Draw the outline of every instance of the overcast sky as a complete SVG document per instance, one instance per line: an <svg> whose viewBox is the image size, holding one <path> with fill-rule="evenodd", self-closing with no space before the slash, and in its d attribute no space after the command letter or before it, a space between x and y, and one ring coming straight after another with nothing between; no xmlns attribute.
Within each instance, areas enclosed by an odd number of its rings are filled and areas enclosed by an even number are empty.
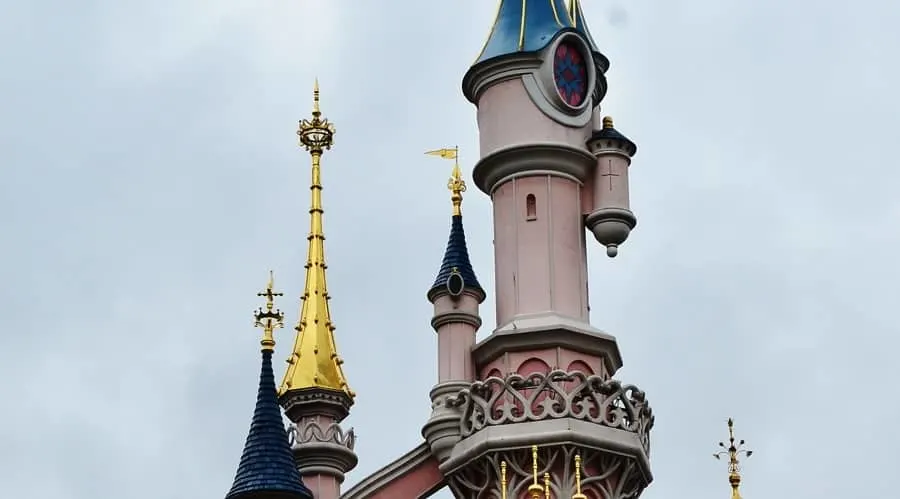
<svg viewBox="0 0 900 499"><path fill-rule="evenodd" d="M321 79L323 112L337 124L336 148L325 157L323 169L329 280L338 343L357 402L347 423L357 428L360 463L346 484L354 483L418 444L436 374L431 308L424 296L438 268L449 229L448 163L421 155L426 150L458 144L468 172L478 157L474 107L461 96L460 80L485 38L496 4L489 0L433 1L187 0L123 1L0 0L0 217L5 238L0 250L0 397L0 480L4 497L75 499L222 498L231 484L251 416L258 373L258 336L250 316L272 267L290 325L296 320L306 252L309 161L296 144L296 121L309 115L313 77ZM617 335L626 364L617 377L645 388L656 415L652 461L655 479L643 498L728 498L726 469L711 457L731 415L755 455L745 466L745 498L890 497L897 461L897 324L900 204L896 149L900 118L898 54L900 6L892 2L689 0L585 1L585 10L594 36L612 63L604 109L640 148L632 168L632 204L640 224L614 261L591 247L592 324ZM489 199L472 186L463 204L470 251L481 281L492 287L492 229ZM287 358L292 330L281 330L278 355ZM493 324L492 292L483 308L486 334Z"/></svg>

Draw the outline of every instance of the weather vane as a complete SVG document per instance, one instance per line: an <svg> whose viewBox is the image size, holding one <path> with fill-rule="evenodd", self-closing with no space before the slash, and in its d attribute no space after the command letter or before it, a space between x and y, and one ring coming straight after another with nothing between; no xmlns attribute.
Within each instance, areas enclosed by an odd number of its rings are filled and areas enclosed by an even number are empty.
<svg viewBox="0 0 900 499"><path fill-rule="evenodd" d="M461 171L459 167L458 154L458 145L453 148L444 148L435 150L427 151L426 155L438 156L444 159L449 159L454 160L454 166L448 184L448 188L451 192L451 200L453 207L453 216L461 215L461 211L462 193L466 191L466 184L462 177Z"/></svg>
<svg viewBox="0 0 900 499"><path fill-rule="evenodd" d="M263 329L263 338L260 343L264 351L273 351L275 344L274 337L274 329L283 327L284 314L278 309L274 307L274 301L275 297L283 296L284 293L274 292L274 274L270 269L269 274L269 280L264 291L257 293L257 296L265 298L265 307L261 307L256 310L254 314L254 326Z"/></svg>
<svg viewBox="0 0 900 499"><path fill-rule="evenodd" d="M728 459L729 482L732 488L732 499L741 499L739 488L741 481L741 470L739 457L742 455L747 459L753 454L752 450L742 449L746 441L742 440L736 441L734 435L734 421L730 417L727 422L729 433L729 445L722 442L718 444L723 450L714 454L715 459L720 459L725 455Z"/></svg>

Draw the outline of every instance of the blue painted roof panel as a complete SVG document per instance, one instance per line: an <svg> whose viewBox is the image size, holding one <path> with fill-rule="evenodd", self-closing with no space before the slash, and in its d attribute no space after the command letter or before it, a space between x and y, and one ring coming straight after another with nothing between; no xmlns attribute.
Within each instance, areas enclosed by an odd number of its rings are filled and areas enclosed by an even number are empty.
<svg viewBox="0 0 900 499"><path fill-rule="evenodd" d="M477 59L476 64L493 58L520 52L530 52L542 49L563 29L574 27L570 16L563 0L501 0L496 19L481 53Z"/></svg>

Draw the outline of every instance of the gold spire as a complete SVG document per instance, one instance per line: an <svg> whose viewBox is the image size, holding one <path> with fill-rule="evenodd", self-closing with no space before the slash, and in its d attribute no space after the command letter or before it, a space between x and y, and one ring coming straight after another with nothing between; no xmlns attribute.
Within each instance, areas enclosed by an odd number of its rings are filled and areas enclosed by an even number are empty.
<svg viewBox="0 0 900 499"><path fill-rule="evenodd" d="M538 472L538 446L534 445L532 448L532 462L533 483L529 486L527 490L530 495L530 499L541 499L541 497L545 492L545 488L539 483Z"/></svg>
<svg viewBox="0 0 900 499"><path fill-rule="evenodd" d="M750 450L746 450L741 447L746 443L742 440L736 442L733 429L734 423L732 418L729 418L727 422L729 433L729 444L726 446L724 442L719 442L719 446L724 449L714 454L715 459L721 459L722 456L727 456L729 461L728 467L729 477L729 482L732 488L732 499L741 499L739 488L741 481L739 456L743 455L748 459L754 452Z"/></svg>
<svg viewBox="0 0 900 499"><path fill-rule="evenodd" d="M507 499L507 489L508 485L507 476L507 464L505 460L501 462L501 499Z"/></svg>
<svg viewBox="0 0 900 499"><path fill-rule="evenodd" d="M445 148L429 151L424 154L429 155L438 156L444 159L450 159L454 160L454 166L448 184L448 188L451 192L451 200L453 208L453 215L457 216L461 215L462 193L466 191L466 184L462 177L461 171L459 166L458 157L458 146L451 148Z"/></svg>
<svg viewBox="0 0 900 499"><path fill-rule="evenodd" d="M586 495L582 493L581 477L582 460L580 454L576 454L575 459L575 475L576 493L572 497L572 499L588 499Z"/></svg>
<svg viewBox="0 0 900 499"><path fill-rule="evenodd" d="M333 334L334 328L329 310L325 259L320 169L321 155L333 145L335 127L328 120L323 118L319 106L319 87L316 79L313 94L314 98L312 118L300 121L298 133L300 144L310 153L312 161L311 206L309 211L311 219L305 285L299 322L295 328L297 332L294 346L279 393L294 389L319 388L343 392L352 398L354 394L346 382L341 366L343 362L338 355Z"/></svg>
<svg viewBox="0 0 900 499"><path fill-rule="evenodd" d="M268 283L264 291L257 293L257 296L266 298L265 308L261 307L254 313L254 326L263 329L263 337L260 343L263 351L273 351L275 346L274 335L274 329L284 327L283 321L284 315L280 309L274 308L274 298L282 296L284 294L274 291L274 275L270 269Z"/></svg>
<svg viewBox="0 0 900 499"><path fill-rule="evenodd" d="M603 129L610 129L614 128L613 118L610 116L604 116L602 119L602 125Z"/></svg>

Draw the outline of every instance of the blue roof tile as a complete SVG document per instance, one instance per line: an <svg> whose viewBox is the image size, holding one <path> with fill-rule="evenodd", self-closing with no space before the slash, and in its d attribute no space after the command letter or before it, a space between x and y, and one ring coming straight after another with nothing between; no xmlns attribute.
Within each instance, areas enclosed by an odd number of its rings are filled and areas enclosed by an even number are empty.
<svg viewBox="0 0 900 499"><path fill-rule="evenodd" d="M226 499L258 497L262 498L272 494L285 499L313 499L313 494L302 482L291 451L278 403L272 364L272 351L264 351L262 355L262 365L256 406L245 445L231 490L226 494Z"/></svg>
<svg viewBox="0 0 900 499"><path fill-rule="evenodd" d="M466 288L484 292L478 281L469 259L461 214L452 216L450 234L441 266L433 285L429 291L429 295L440 289L445 289L448 279L455 268L459 273Z"/></svg>

